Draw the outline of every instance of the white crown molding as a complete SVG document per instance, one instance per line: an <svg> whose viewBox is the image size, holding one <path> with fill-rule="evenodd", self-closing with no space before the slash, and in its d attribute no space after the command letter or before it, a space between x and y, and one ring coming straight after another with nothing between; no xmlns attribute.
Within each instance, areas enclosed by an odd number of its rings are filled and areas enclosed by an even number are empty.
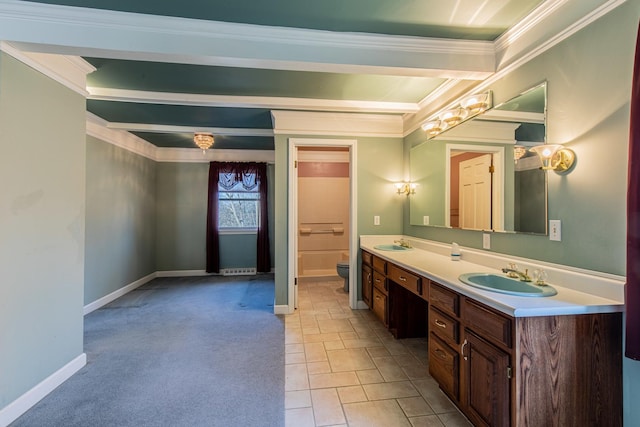
<svg viewBox="0 0 640 427"><path fill-rule="evenodd" d="M86 133L91 136L152 160L156 161L156 153L157 147L138 137L128 132L121 130L108 128L108 122L91 113L87 112L86 129Z"/></svg>
<svg viewBox="0 0 640 427"><path fill-rule="evenodd" d="M324 71L470 79L484 79L495 70L495 57L493 43L484 41L468 41L358 33L348 33L220 22L35 3L13 0L0 0L0 38L26 44L24 48L53 53L199 64L313 71Z"/></svg>
<svg viewBox="0 0 640 427"><path fill-rule="evenodd" d="M491 109L476 117L477 120L501 121L504 122L521 122L528 123L545 124L545 113L540 113L528 112L514 111Z"/></svg>
<svg viewBox="0 0 640 427"><path fill-rule="evenodd" d="M217 136L236 136L259 137L272 137L274 134L272 129L236 128L201 127L151 124L139 123L109 122L106 126L111 129L116 129L125 130L129 132L173 133L192 133L196 132L211 133Z"/></svg>
<svg viewBox="0 0 640 427"><path fill-rule="evenodd" d="M73 56L31 52L25 52L6 42L0 40L0 50L8 54L23 63L85 97L89 95L86 89L86 75L96 70L95 68L81 58Z"/></svg>
<svg viewBox="0 0 640 427"><path fill-rule="evenodd" d="M253 108L303 110L325 110L341 112L403 113L416 113L420 107L415 103L350 100L317 99L309 98L273 97L249 96L212 95L199 94L141 91L121 89L89 87L89 99L98 100L143 103L165 104L195 106L218 107Z"/></svg>
<svg viewBox="0 0 640 427"><path fill-rule="evenodd" d="M252 150L230 149L211 149L207 150L203 153L201 149L181 148L167 148L159 147L156 151L156 162L163 162L198 163L206 163L214 161L251 162L256 162L275 163L275 151L271 150Z"/></svg>
<svg viewBox="0 0 640 427"><path fill-rule="evenodd" d="M274 125L274 134L305 135L350 136L377 137L394 137L401 138L403 134L403 121L401 116L368 114L337 113L290 111L271 111Z"/></svg>

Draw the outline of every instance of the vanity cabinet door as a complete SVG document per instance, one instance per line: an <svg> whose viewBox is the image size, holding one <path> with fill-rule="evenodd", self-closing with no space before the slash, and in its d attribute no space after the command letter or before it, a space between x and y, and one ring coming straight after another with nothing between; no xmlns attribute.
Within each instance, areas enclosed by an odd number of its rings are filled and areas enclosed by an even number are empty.
<svg viewBox="0 0 640 427"><path fill-rule="evenodd" d="M374 313L383 323L388 328L388 313L387 296L383 293L376 287L373 287L372 302L372 308Z"/></svg>
<svg viewBox="0 0 640 427"><path fill-rule="evenodd" d="M363 264L362 267L362 297L363 301L368 307L372 308L371 298L372 300L373 276L373 270L369 265Z"/></svg>
<svg viewBox="0 0 640 427"><path fill-rule="evenodd" d="M459 356L458 352L450 347L434 333L432 331L429 336L429 373L438 383L443 391L455 401L459 400Z"/></svg>
<svg viewBox="0 0 640 427"><path fill-rule="evenodd" d="M510 362L510 354L484 340L468 329L465 329L461 349L462 374L461 381L462 392L461 401L467 415L475 426L510 426L510 385L511 381Z"/></svg>

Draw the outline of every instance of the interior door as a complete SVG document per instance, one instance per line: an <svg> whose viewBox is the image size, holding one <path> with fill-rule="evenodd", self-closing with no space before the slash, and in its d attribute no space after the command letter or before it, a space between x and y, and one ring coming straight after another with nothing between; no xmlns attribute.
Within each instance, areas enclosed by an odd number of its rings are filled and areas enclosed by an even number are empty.
<svg viewBox="0 0 640 427"><path fill-rule="evenodd" d="M485 154L469 160L460 162L459 177L459 185L460 227L467 229L488 230L492 228L491 221L491 213L492 175L491 171L492 161L492 154Z"/></svg>

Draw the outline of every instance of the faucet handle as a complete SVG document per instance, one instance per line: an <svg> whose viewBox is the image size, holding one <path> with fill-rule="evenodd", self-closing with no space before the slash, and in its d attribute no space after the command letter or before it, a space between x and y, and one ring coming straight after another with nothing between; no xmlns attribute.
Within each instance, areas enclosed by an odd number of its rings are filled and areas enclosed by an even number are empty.
<svg viewBox="0 0 640 427"><path fill-rule="evenodd" d="M536 269L533 273L534 281L535 279L535 284L541 286L545 286L547 285L546 281L547 277L547 272L543 269Z"/></svg>

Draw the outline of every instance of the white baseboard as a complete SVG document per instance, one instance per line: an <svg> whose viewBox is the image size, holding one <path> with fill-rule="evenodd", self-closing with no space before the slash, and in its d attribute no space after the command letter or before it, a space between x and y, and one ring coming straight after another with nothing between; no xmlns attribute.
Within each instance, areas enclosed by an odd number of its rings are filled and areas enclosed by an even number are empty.
<svg viewBox="0 0 640 427"><path fill-rule="evenodd" d="M156 271L156 277L182 277L201 276L210 275L216 273L208 273L204 270L177 270L173 271Z"/></svg>
<svg viewBox="0 0 640 427"><path fill-rule="evenodd" d="M277 315L285 315L290 314L288 305L274 305L274 314Z"/></svg>
<svg viewBox="0 0 640 427"><path fill-rule="evenodd" d="M5 427L14 421L37 403L79 370L86 365L86 354L82 353L74 359L48 377L14 401L0 410L0 426Z"/></svg>
<svg viewBox="0 0 640 427"><path fill-rule="evenodd" d="M157 272L154 272L127 285L99 299L84 306L83 314L86 315L96 310L120 297L144 284L157 277Z"/></svg>

